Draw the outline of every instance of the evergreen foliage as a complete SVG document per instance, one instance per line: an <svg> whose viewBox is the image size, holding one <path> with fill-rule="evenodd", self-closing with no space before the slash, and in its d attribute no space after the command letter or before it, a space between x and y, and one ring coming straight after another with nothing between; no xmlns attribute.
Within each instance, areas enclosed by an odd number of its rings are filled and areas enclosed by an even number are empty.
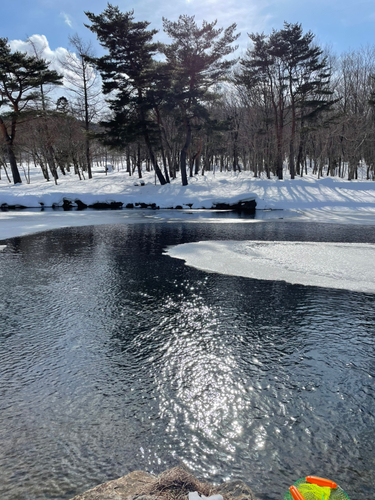
<svg viewBox="0 0 375 500"><path fill-rule="evenodd" d="M63 67L65 96L56 102L53 112L46 85L61 85L61 77L49 68L39 44L29 39L34 56L12 51L6 39L0 37L0 166L11 183L7 170L10 163L14 183L21 182L16 161L40 166L46 181L52 176L56 180L72 167L80 179L91 176L92 161L119 163L131 175L136 171L142 177L142 167L154 170L161 184L165 184L180 171L183 186L188 184L188 177L211 169L250 170L257 176L264 173L282 178L287 167L292 178L307 171L308 165L316 175L337 175L357 179L359 165L367 164L367 179L375 178L375 46L370 46L343 54L339 58L316 45L313 33L303 31L301 24L285 22L282 28L268 33L250 33L250 48L237 66L233 54L238 36L235 23L226 29L217 27L217 21L197 23L194 16L182 15L173 21L163 18L163 28L170 41L162 44L155 41L157 33L147 21L135 21L134 11L124 12L110 4L99 16L87 11L88 26L105 50L103 57L94 57L91 45L75 35L69 39L74 49L59 60ZM94 86L99 72L102 80L102 91ZM107 113L103 113L105 101Z"/></svg>
<svg viewBox="0 0 375 500"><path fill-rule="evenodd" d="M208 122L209 114L207 107L207 103L213 103L218 96L214 91L214 87L226 77L236 60L225 58L238 48L232 45L240 35L235 33L236 24L232 24L225 30L221 28L215 28L217 21L210 23L203 21L201 28L196 24L194 16L182 15L176 23L163 18L164 30L172 40L171 45L164 45L162 50L166 57L168 66L171 76L171 86L170 99L179 112L185 131L185 140L180 155L180 166L183 185L187 185L186 160L187 153L191 143L193 123L200 120Z"/></svg>
<svg viewBox="0 0 375 500"><path fill-rule="evenodd" d="M16 137L17 127L17 123L21 115L29 109L31 104L36 103L41 97L40 90L43 85L48 84L60 85L62 78L56 71L50 70L47 62L35 56L29 56L20 52L12 52L6 38L0 38L0 107L4 110L0 118L0 127L11 169L14 183L22 183L17 164L14 152L14 142Z"/></svg>
<svg viewBox="0 0 375 500"><path fill-rule="evenodd" d="M149 22L135 22L133 11L122 13L118 7L109 4L102 14L98 15L88 12L86 14L92 24L88 28L96 34L101 45L107 50L108 54L100 58L90 58L101 74L103 82L103 93L110 96L107 100L114 116L109 120L102 123L106 131L107 136L106 143L113 146L123 146L142 137L146 144L155 171L161 184L165 184L166 180L159 167L155 150L158 134L156 124L149 114L155 105L154 95L156 66L153 56L158 52L158 44L151 42L157 30L147 30Z"/></svg>
<svg viewBox="0 0 375 500"><path fill-rule="evenodd" d="M330 80L331 74L327 59L323 55L323 51L318 47L313 45L314 35L310 32L304 34L300 24L284 23L284 28L280 30L273 30L269 36L257 33L248 35L253 43L253 47L247 50L246 57L241 60L241 71L237 76L237 83L244 85L249 93L263 94L264 103L270 105L273 113L275 136L276 140L275 169L279 179L283 179L284 130L288 119L291 123L291 131L289 145L289 155L291 178L295 176L294 153L297 128L299 126L300 135L299 148L303 148L303 143L306 139L306 124L320 113L329 109L335 102L331 97L333 92L330 88Z"/></svg>

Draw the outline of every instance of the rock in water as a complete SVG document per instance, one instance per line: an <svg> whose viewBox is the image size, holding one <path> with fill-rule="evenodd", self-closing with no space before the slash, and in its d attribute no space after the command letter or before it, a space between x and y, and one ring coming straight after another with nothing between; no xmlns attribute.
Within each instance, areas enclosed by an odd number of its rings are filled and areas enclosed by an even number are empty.
<svg viewBox="0 0 375 500"><path fill-rule="evenodd" d="M219 486L215 486L197 479L189 472L179 467L175 467L164 472L157 477L142 471L135 471L118 479L104 483L79 495L70 500L187 500L190 492L196 492L197 496L207 498L213 495L222 496L224 500L257 500L252 491L244 482L239 480L223 483Z"/></svg>
<svg viewBox="0 0 375 500"><path fill-rule="evenodd" d="M127 498L136 496L139 490L155 482L155 477L143 471L134 471L118 479L107 482L87 491L80 495L75 496L72 500L123 500Z"/></svg>

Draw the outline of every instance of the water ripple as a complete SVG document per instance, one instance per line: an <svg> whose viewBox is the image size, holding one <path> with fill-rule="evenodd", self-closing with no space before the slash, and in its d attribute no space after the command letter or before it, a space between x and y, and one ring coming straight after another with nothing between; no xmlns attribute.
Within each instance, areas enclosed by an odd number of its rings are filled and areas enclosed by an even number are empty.
<svg viewBox="0 0 375 500"><path fill-rule="evenodd" d="M305 237L325 240L354 237L356 231L316 228L316 233L299 224L244 228L225 227L163 226L102 226L58 231L10 241L0 255L0 294L4 298L0 306L0 491L1 500L67 499L90 487L138 468L157 473L181 462L216 483L229 478L243 478L262 498L275 499L297 478L310 473L331 477L339 482L354 499L367 500L374 477L375 388L374 295L209 274L189 268L162 253L164 246L209 238L285 238L294 241Z"/></svg>

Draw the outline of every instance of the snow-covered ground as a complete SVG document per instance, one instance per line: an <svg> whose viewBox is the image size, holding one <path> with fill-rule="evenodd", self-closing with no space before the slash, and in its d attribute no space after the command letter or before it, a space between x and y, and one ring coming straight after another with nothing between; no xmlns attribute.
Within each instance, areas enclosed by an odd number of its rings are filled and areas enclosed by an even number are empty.
<svg viewBox="0 0 375 500"><path fill-rule="evenodd" d="M163 186L156 184L154 174L145 172L143 181L145 185L141 186L137 177L127 175L125 171L114 171L107 174L97 169L92 180L79 181L73 173L60 177L57 187L53 181L47 182L42 178L39 168L31 171L31 184L10 185L3 174L0 183L0 204L23 205L27 207L40 208L40 202L49 208L54 204L62 204L64 197L73 201L78 198L84 203L91 204L96 202L117 201L125 204L132 203L154 203L161 208L192 205L194 209L211 208L214 203L222 202L235 203L243 199L256 198L258 209L281 209L308 210L321 208L365 211L375 213L375 182L362 180L348 182L337 178L317 178L310 175L292 181L288 179L281 181L276 179L254 178L252 174L247 172L235 173L231 172L215 173L210 172L190 178L188 186L183 187L179 178Z"/></svg>
<svg viewBox="0 0 375 500"><path fill-rule="evenodd" d="M47 210L40 212L41 202L46 207L62 204L64 198L71 200L79 199L86 204L115 201L126 204L131 203L154 203L162 209L179 206L195 209L210 208L217 202L235 203L241 200L255 198L257 203L257 219L268 217L289 217L292 212L307 221L375 224L375 182L359 180L351 182L334 178L317 179L310 175L300 179L280 181L276 179L254 178L251 173L212 172L189 179L189 185L183 188L179 179L163 187L155 183L154 175L144 172L143 187L137 177L127 175L125 171L112 171L107 174L102 170L96 169L92 180L79 181L73 174L62 175L57 184L44 180L39 169L31 168L31 184L11 185L3 174L0 183L0 204L21 205L34 208L34 210L0 212L0 240L8 238L61 227L126 222L130 223L144 221L182 218L192 220L191 209L187 218L184 211L137 211L125 210L106 212L90 211L90 210L67 212ZM266 210L288 210L289 212L278 213L262 212ZM194 216L195 221L203 217L197 212ZM208 223L207 213L204 219ZM216 217L212 221L219 222Z"/></svg>
<svg viewBox="0 0 375 500"><path fill-rule="evenodd" d="M325 178L317 179L310 175L300 179L271 180L255 178L249 173L208 173L189 179L189 185L183 188L179 179L165 186L155 184L154 175L145 173L143 187L136 177L129 177L123 170L106 173L96 170L92 180L80 181L73 175L68 175L60 179L57 186L52 182L45 182L35 168L30 184L12 185L2 178L0 182L0 204L23 205L33 209L0 212L0 240L61 227L121 223L173 222L182 220L195 223L206 222L257 223L269 218L279 218L290 220L369 225L375 225L375 182L362 180L347 181L336 178ZM375 293L375 272L367 263L375 261L375 245L353 244L258 242L201 242L182 245L166 250L170 256L186 260L187 264L209 271L261 279L284 280L291 283L323 286ZM62 204L64 198L71 200L79 199L88 205L97 202L111 202L156 204L161 210L128 210L104 211L86 210L80 211L40 210L41 202L46 207ZM230 204L255 197L257 204L256 219L240 219L229 213L226 218L219 219L211 212L198 210L204 208L209 209L216 203L224 202ZM162 210L181 205L187 210Z"/></svg>
<svg viewBox="0 0 375 500"><path fill-rule="evenodd" d="M216 202L236 203L240 200L255 198L257 205L257 218L281 217L286 218L293 214L306 221L375 224L375 182L362 180L348 182L337 178L325 178L317 179L311 175L291 181L287 179L280 181L276 179L254 178L251 173L211 172L190 178L188 186L182 187L179 178L164 186L160 186L152 173L144 172L143 186L137 177L127 175L125 171L111 171L106 175L102 168L98 167L94 171L93 179L81 181L71 173L61 177L56 186L53 181L47 182L43 179L40 169L30 168L31 184L11 185L3 174L0 183L0 205L22 205L35 210L5 211L0 212L0 240L45 230L68 226L99 224L118 222L144 222L148 219L159 220L182 219L191 220L194 209L210 209ZM125 204L154 203L162 209L180 206L189 208L189 218L184 211L138 211L124 210L107 212L89 211L91 210L67 212L47 210L40 212L41 204L51 208L53 204L61 206L65 197L73 202L78 199L87 204L116 201ZM284 210L283 214L266 212L272 210ZM199 220L203 215L196 211L194 219ZM203 219L208 222L207 213ZM216 217L212 221L219 222Z"/></svg>

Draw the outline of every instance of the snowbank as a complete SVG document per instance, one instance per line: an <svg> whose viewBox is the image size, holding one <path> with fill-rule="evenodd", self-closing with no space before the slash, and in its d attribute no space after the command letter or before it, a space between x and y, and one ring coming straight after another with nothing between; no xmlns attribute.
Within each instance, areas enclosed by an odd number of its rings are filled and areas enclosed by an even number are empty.
<svg viewBox="0 0 375 500"><path fill-rule="evenodd" d="M251 173L208 173L190 178L188 186L182 187L179 179L164 186L155 183L154 174L145 173L143 187L136 177L130 177L123 171L106 173L95 170L93 179L80 182L74 174L63 175L56 186L53 181L46 182L38 169L32 169L31 184L11 185L3 176L0 182L0 204L19 205L33 208L32 210L0 211L0 241L9 238L62 227L120 223L150 222L182 220L192 222L230 222L255 222L247 219L237 219L229 213L228 217L220 219L198 210L210 208L219 203L235 204L242 200L256 199L257 205L256 219L290 217L291 213L298 216L298 220L358 224L375 224L375 182L359 180L351 182L334 178L317 179L310 176L294 180L287 179L282 181L275 179L254 178ZM124 204L154 204L162 209L181 206L189 211L164 210L139 210L97 211L89 210L65 212L48 210L40 211L41 206L49 207L53 205L62 206L64 198L73 201L77 199L88 205L100 202L120 202ZM285 210L281 214L274 210Z"/></svg>
<svg viewBox="0 0 375 500"><path fill-rule="evenodd" d="M178 179L164 186L155 183L154 174L145 173L145 185L141 186L137 178L128 176L125 171L105 173L99 171L95 172L92 180L79 181L72 173L61 177L56 186L53 181L45 182L38 170L32 174L31 184L12 185L3 177L0 183L0 204L17 205L36 208L42 206L62 205L64 197L73 201L77 199L88 205L99 202L121 202L125 205L142 203L149 204L154 203L161 208L171 208L179 205L196 209L211 208L217 203L237 203L241 200L255 198L257 203L257 209L294 209L303 210L328 207L333 208L357 209L375 212L375 181L349 181L333 178L316 179L311 176L300 179L280 181L276 179L271 180L255 178L248 172L236 173L230 172L214 174L210 172L189 179L189 185L184 187Z"/></svg>

